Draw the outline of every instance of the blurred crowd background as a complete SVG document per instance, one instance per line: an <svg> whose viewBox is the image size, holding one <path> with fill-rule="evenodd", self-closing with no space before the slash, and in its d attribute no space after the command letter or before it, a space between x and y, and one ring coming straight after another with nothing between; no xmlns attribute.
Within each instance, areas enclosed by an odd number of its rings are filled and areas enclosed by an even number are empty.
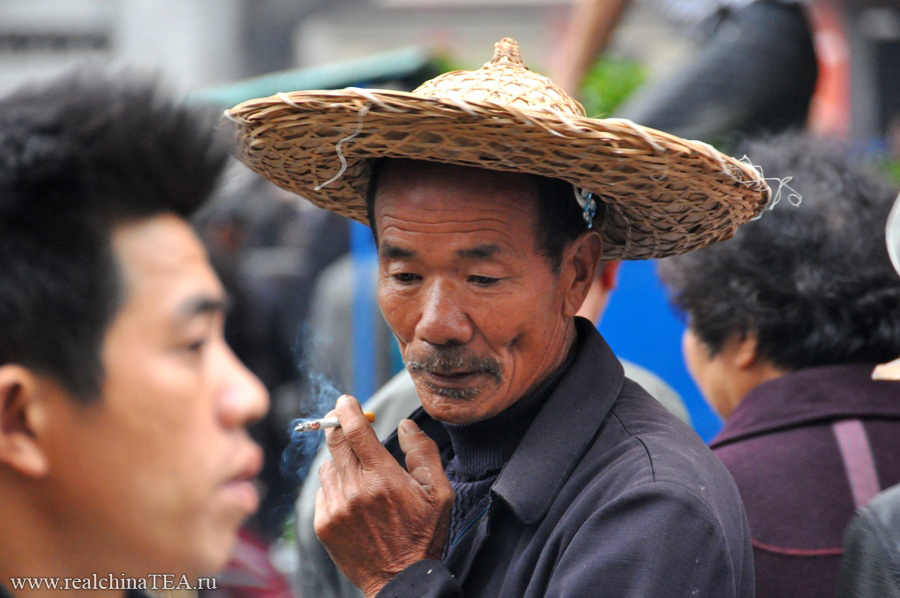
<svg viewBox="0 0 900 598"><path fill-rule="evenodd" d="M226 109L243 100L291 90L369 86L408 89L449 68L476 68L490 58L493 43L505 35L519 40L525 62L538 73L552 70L572 6L572 0L1 0L0 5L0 92L24 81L51 74L81 60L107 60L156 70L192 101L208 101ZM195 222L234 301L227 332L236 352L265 383L273 396L272 412L255 432L267 451L266 498L254 527L258 540L268 545L284 534L298 483L280 476L278 459L287 443L290 420L313 413L311 398L323 383L365 399L403 366L374 301L373 252L369 231L278 189L235 163L217 199ZM844 138L900 181L900 2L818 0L813 20L819 77L808 126L813 131ZM618 355L651 369L679 391L699 435L708 441L722 425L689 379L679 351L683 325L667 303L652 262L633 262L622 266L618 288L599 328ZM694 40L671 29L646 3L631 4L607 51L586 77L579 95L590 117L606 115L644 81L676 71L698 49Z"/></svg>

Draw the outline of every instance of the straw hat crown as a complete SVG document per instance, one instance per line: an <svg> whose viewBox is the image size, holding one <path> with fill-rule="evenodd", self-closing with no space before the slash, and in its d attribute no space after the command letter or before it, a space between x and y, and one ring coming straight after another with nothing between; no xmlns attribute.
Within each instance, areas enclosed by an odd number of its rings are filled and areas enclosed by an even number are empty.
<svg viewBox="0 0 900 598"><path fill-rule="evenodd" d="M520 109L543 110L573 116L585 116L583 106L548 78L530 71L522 60L517 42L511 38L504 38L495 44L494 57L480 69L473 71L454 71L446 73L424 83L413 91L414 95L446 99L457 99L469 102L488 102Z"/></svg>

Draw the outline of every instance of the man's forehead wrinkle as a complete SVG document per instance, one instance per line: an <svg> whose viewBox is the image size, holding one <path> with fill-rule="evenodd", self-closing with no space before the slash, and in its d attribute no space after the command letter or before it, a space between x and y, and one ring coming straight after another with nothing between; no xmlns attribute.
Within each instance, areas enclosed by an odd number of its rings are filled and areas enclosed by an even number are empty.
<svg viewBox="0 0 900 598"><path fill-rule="evenodd" d="M424 232L441 234L446 227L460 227L459 230L445 231L451 233L471 233L485 231L501 232L505 234L506 230L497 230L507 228L508 216L506 211L498 209L492 214L486 214L482 213L475 217L467 210L458 210L462 218L457 218L447 214L447 210L434 211L422 210L416 213L416 217L412 218L408 215L392 214L390 208L386 208L379 217L382 229L380 236L388 234L394 229L403 232Z"/></svg>
<svg viewBox="0 0 900 598"><path fill-rule="evenodd" d="M387 225L379 235L382 240L379 254L386 258L415 258L419 253L416 248L423 243L433 243L438 242L445 246L459 245L455 252L459 257L483 259L509 252L509 232L498 227L480 226L461 227L457 226L447 231L447 223L435 223L435 224L419 226L414 230L402 226ZM474 234L478 238L471 238Z"/></svg>

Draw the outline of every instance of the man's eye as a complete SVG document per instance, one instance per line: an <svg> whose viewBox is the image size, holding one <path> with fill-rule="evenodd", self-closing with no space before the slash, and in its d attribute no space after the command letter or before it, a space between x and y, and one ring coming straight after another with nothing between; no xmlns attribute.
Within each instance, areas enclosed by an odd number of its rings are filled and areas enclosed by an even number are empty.
<svg viewBox="0 0 900 598"><path fill-rule="evenodd" d="M206 337L201 339L197 339L191 342L184 346L185 350L192 353L199 353L205 346L207 342Z"/></svg>
<svg viewBox="0 0 900 598"><path fill-rule="evenodd" d="M468 281L479 286L492 286L498 283L501 280L498 278L483 276L473 275L468 277Z"/></svg>
<svg viewBox="0 0 900 598"><path fill-rule="evenodd" d="M400 283L407 284L418 281L421 277L413 273L401 272L392 275L395 280Z"/></svg>

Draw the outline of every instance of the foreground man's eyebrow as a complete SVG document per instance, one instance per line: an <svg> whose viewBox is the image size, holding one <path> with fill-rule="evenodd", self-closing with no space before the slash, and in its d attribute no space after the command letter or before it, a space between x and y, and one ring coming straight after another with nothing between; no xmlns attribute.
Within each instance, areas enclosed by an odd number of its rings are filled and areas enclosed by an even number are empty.
<svg viewBox="0 0 900 598"><path fill-rule="evenodd" d="M227 313L230 303L228 297L202 296L198 296L187 300L180 305L178 309L177 318L183 321L188 321L196 317L210 314Z"/></svg>

